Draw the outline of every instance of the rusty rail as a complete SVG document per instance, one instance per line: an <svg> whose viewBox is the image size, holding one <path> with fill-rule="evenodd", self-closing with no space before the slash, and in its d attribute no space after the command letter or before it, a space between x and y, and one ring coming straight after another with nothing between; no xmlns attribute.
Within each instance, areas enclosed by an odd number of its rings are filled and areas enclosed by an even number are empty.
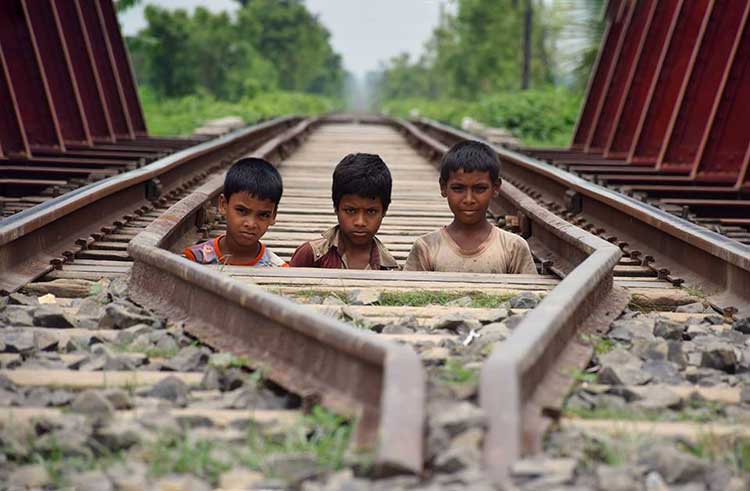
<svg viewBox="0 0 750 491"><path fill-rule="evenodd" d="M484 460L487 470L496 481L501 482L506 479L509 466L522 455L541 450L542 439L550 420L542 415L548 408L559 409L571 383L570 370L583 368L590 358L592 350L579 340L578 334L606 328L627 302L627 295L613 288L613 273L622 253L617 247L559 218L539 205L508 182L503 181L499 197L490 205L494 214L514 214L520 218L522 231L537 255L554 261L564 280L528 314L507 340L495 346L491 355L482 368L479 399L488 419L488 430L485 436ZM448 150L447 146L426 134L410 123L398 120L395 124L435 161Z"/></svg>
<svg viewBox="0 0 750 491"><path fill-rule="evenodd" d="M736 307L742 315L750 312L750 248L728 238L648 205L596 184L592 183L546 163L509 149L495 147L503 163L503 177L528 186L538 191L542 197L552 201L562 208L615 236L625 252L651 256L657 258L650 266L660 270L663 276L676 275L687 283L701 288L718 308ZM423 119L415 124L435 138L449 144L465 139L477 139L477 137L434 121Z"/></svg>
<svg viewBox="0 0 750 491"><path fill-rule="evenodd" d="M130 282L131 296L140 302L173 318L187 320L186 330L215 348L246 356L259 363L270 378L291 390L344 414L356 416L358 421L354 442L361 447L375 447L375 466L383 473L409 471L417 474L422 468L425 383L420 360L411 348L384 341L373 334L355 330L340 321L330 318L283 298L209 270L170 251L185 233L201 223L205 204L218 196L223 186L223 174L215 177L172 207L129 243L129 252L135 261ZM268 142L253 154L273 161L302 138L315 122L305 121Z"/></svg>
<svg viewBox="0 0 750 491"><path fill-rule="evenodd" d="M85 186L4 220L0 225L0 291L14 291L53 269L50 262L76 250L75 242L99 231L101 227L120 219L129 210L136 210L160 194L185 186L187 182L200 178L212 167L229 162L234 156L246 153L298 121L297 117L282 117L236 131L223 137L188 148L158 160L144 167Z"/></svg>

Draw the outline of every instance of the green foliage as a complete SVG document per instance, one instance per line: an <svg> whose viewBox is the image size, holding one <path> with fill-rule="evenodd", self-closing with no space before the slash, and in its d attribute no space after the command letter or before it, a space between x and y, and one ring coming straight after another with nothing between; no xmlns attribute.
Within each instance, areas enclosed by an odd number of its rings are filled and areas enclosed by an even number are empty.
<svg viewBox="0 0 750 491"><path fill-rule="evenodd" d="M183 434L170 434L161 435L147 445L145 450L146 461L150 463L150 471L156 477L174 473L189 473L215 484L217 483L220 474L232 468L232 464L217 457L213 450L218 448L216 443L204 440L194 440Z"/></svg>
<svg viewBox="0 0 750 491"><path fill-rule="evenodd" d="M147 27L127 40L136 73L141 84L149 86L159 97L181 97L198 92L205 93L222 100L239 101L277 90L306 92L338 97L342 92L345 75L340 56L333 51L330 42L330 34L299 0L255 0L243 4L236 16L231 16L225 12L213 13L202 7L197 7L192 15L183 9L169 10L148 4L144 10Z"/></svg>
<svg viewBox="0 0 750 491"><path fill-rule="evenodd" d="M468 307L481 308L495 308L500 306L509 300L510 295L492 295L481 292L452 293L439 291L418 291L398 292L386 291L381 294L379 304L385 306L409 306L418 307L430 305L444 305L459 298L467 296L471 297L472 302Z"/></svg>
<svg viewBox="0 0 750 491"><path fill-rule="evenodd" d="M383 112L400 117L411 117L416 111L419 115L460 127L463 117L470 117L488 126L506 128L528 145L568 146L576 123L581 98L574 93L562 88L509 92L484 97L476 101L411 99L390 100L383 104Z"/></svg>
<svg viewBox="0 0 750 491"><path fill-rule="evenodd" d="M460 360L454 359L449 359L441 369L440 374L440 379L445 382L451 384L477 384L479 375L477 368L465 367Z"/></svg>
<svg viewBox="0 0 750 491"><path fill-rule="evenodd" d="M306 416L288 432L281 437L272 438L263 434L262 430L254 425L249 426L247 434L247 450L240 458L243 464L254 469L266 472L266 467L265 463L269 456L277 454L296 453L309 453L315 456L318 464L325 470L338 470L343 466L345 454L349 446L353 428L349 421L319 406L315 406L310 414Z"/></svg>
<svg viewBox="0 0 750 491"><path fill-rule="evenodd" d="M142 87L139 92L150 135L188 135L207 120L232 115L241 116L248 124L284 114L312 115L333 111L340 103L335 99L308 94L284 92L271 92L260 94L254 97L244 97L235 102L221 101L205 93L176 98L159 98L153 91L146 87Z"/></svg>

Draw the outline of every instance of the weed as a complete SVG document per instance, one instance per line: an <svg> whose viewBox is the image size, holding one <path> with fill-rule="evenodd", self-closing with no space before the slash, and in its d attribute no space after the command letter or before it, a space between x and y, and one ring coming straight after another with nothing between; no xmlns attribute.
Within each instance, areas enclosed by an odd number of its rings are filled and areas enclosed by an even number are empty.
<svg viewBox="0 0 750 491"><path fill-rule="evenodd" d="M701 287L697 286L683 286L684 290L691 296L696 297L701 299L705 299L707 296L703 289Z"/></svg>
<svg viewBox="0 0 750 491"><path fill-rule="evenodd" d="M447 383L454 384L475 384L478 380L478 370L475 368L466 368L459 360L453 359L449 359L441 369L440 374L441 380Z"/></svg>
<svg viewBox="0 0 750 491"><path fill-rule="evenodd" d="M470 297L472 302L468 307L481 308L495 308L499 307L509 300L513 296L509 294L497 295L492 295L482 292L453 293L438 291L424 291L392 292L386 291L381 294L380 301L380 305L387 306L412 306L417 307L431 305L445 305L450 302L466 296Z"/></svg>
<svg viewBox="0 0 750 491"><path fill-rule="evenodd" d="M603 355L607 353L620 346L620 344L610 339L595 335L581 335L580 338L583 342L588 344L592 346L594 351L597 355Z"/></svg>
<svg viewBox="0 0 750 491"><path fill-rule="evenodd" d="M708 433L702 435L693 443L682 442L687 451L700 458L709 460L713 462L720 462L729 466L738 472L746 475L750 473L750 439L745 437L729 438L723 436L721 437Z"/></svg>
<svg viewBox="0 0 750 491"><path fill-rule="evenodd" d="M330 470L338 470L343 466L345 453L348 447L352 432L352 426L349 421L319 406L315 406L310 413L301 419L299 423L291 429L280 438L270 438L264 435L261 429L254 425L250 425L247 434L247 451L242 458L243 463L251 468L267 472L266 460L272 455L291 453L308 453L314 455L318 463L322 468Z"/></svg>
<svg viewBox="0 0 750 491"><path fill-rule="evenodd" d="M159 436L145 447L146 460L150 463L151 474L157 477L172 473L190 473L213 484L217 483L220 474L230 469L232 465L216 457L214 450L219 447L213 442L202 440L191 441L185 434L164 434Z"/></svg>
<svg viewBox="0 0 750 491"><path fill-rule="evenodd" d="M593 383L597 381L597 376L595 373L591 373L578 369L574 369L567 374L574 380L580 382L589 383Z"/></svg>

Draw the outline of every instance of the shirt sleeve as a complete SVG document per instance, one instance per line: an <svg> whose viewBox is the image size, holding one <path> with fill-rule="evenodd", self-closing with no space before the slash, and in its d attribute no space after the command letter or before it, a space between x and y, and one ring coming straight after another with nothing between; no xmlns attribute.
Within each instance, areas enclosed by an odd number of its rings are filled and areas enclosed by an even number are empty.
<svg viewBox="0 0 750 491"><path fill-rule="evenodd" d="M183 251L183 257L184 257L194 262L198 262L194 254L190 248L186 247Z"/></svg>
<svg viewBox="0 0 750 491"><path fill-rule="evenodd" d="M427 246L421 238L419 238L414 242L403 268L404 271L432 271L432 268L429 262Z"/></svg>
<svg viewBox="0 0 750 491"><path fill-rule="evenodd" d="M314 267L315 258L314 257L314 253L312 247L308 241L300 246L296 249L288 264L291 267Z"/></svg>
<svg viewBox="0 0 750 491"><path fill-rule="evenodd" d="M513 241L512 253L508 273L513 274L525 274L534 275L538 274L528 243L521 237L517 236L517 240Z"/></svg>

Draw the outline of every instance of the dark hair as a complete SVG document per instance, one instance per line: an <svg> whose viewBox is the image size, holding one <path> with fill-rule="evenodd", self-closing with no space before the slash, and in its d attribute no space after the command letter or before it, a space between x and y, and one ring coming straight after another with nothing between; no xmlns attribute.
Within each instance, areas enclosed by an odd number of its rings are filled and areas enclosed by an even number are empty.
<svg viewBox="0 0 750 491"><path fill-rule="evenodd" d="M263 159L250 157L240 159L231 166L225 177L223 195L228 202L232 194L245 192L257 199L273 201L277 206L281 198L283 190L283 185L281 177L277 169L270 163Z"/></svg>
<svg viewBox="0 0 750 491"><path fill-rule="evenodd" d="M441 164L440 180L447 183L451 172L456 172L462 170L465 172L489 172L490 177L493 182L498 181L500 170L500 162L496 152L487 144L477 141L466 140L455 144L445 153L442 159Z"/></svg>
<svg viewBox="0 0 750 491"><path fill-rule="evenodd" d="M362 153L346 155L336 167L333 173L332 194L334 207L337 211L343 195L351 194L372 199L379 198L385 212L391 202L392 180L390 172L386 164L378 155Z"/></svg>

